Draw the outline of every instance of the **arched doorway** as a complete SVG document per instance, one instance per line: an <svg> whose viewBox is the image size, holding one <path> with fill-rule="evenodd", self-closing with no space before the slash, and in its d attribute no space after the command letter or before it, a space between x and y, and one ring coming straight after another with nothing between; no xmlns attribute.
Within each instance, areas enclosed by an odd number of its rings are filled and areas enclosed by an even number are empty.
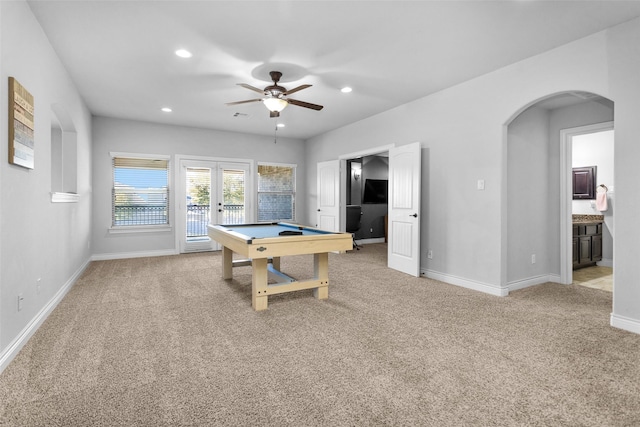
<svg viewBox="0 0 640 427"><path fill-rule="evenodd" d="M567 154L567 145L563 141L563 130L580 127L613 122L613 102L596 94L584 92L562 92L534 101L513 115L506 125L506 196L507 200L506 248L503 276L510 291L546 282L571 283L571 213L571 201L567 196L571 191L571 173L570 147Z"/></svg>

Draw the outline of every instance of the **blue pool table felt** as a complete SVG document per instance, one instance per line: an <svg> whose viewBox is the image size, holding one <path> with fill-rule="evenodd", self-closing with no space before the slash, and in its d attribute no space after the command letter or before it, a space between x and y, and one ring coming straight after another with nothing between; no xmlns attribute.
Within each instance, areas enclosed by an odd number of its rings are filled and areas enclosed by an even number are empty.
<svg viewBox="0 0 640 427"><path fill-rule="evenodd" d="M302 235L307 235L330 234L331 232L309 228L292 224L275 223L273 224L261 224L239 225L229 225L224 227L231 231L247 236L248 239L255 239L275 237L288 237L286 236L280 236L279 233L283 231L302 231Z"/></svg>

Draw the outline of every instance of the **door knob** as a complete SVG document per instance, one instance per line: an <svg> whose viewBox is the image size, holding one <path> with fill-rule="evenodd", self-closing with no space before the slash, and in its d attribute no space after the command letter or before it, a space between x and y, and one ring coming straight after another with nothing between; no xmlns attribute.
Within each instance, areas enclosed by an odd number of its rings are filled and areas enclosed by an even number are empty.
<svg viewBox="0 0 640 427"><path fill-rule="evenodd" d="M409 215L415 218L419 217L418 216L417 213L413 213L415 214Z"/></svg>
<svg viewBox="0 0 640 427"><path fill-rule="evenodd" d="M318 209L316 210L319 212L322 210Z"/></svg>

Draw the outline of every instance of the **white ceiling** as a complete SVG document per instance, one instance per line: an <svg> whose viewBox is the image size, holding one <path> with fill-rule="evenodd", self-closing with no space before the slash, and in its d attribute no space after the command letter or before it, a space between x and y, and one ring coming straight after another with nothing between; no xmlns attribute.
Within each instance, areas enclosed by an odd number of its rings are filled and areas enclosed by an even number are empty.
<svg viewBox="0 0 640 427"><path fill-rule="evenodd" d="M27 1L93 114L103 116L267 135L273 135L276 121L286 124L278 133L280 137L308 138L376 114L628 20L640 15L640 1L306 1ZM289 105L278 119L271 119L262 103L225 106L229 102L255 98L261 95L235 84L244 83L262 88L270 84L268 72L274 70L284 72L280 84L289 89L304 83L314 86L296 93L292 98L325 106L321 112ZM194 53L191 59L179 59L173 52L182 47ZM345 95L338 89L351 85L353 92ZM165 105L173 109L172 114L159 111ZM248 116L234 117L236 112Z"/></svg>

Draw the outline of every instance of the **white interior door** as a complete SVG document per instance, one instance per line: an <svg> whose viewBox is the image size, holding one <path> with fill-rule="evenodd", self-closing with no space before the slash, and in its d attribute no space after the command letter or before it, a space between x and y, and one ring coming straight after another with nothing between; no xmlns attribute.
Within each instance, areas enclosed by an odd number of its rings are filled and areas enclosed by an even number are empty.
<svg viewBox="0 0 640 427"><path fill-rule="evenodd" d="M389 188L388 207L389 211L388 230L388 267L418 277L420 273L420 219L421 171L421 144L419 142L389 149Z"/></svg>
<svg viewBox="0 0 640 427"><path fill-rule="evenodd" d="M317 166L317 220L316 227L329 231L339 231L339 223L340 211L339 206L340 198L340 194L339 190L340 186L340 160L331 160L333 161L319 162Z"/></svg>

